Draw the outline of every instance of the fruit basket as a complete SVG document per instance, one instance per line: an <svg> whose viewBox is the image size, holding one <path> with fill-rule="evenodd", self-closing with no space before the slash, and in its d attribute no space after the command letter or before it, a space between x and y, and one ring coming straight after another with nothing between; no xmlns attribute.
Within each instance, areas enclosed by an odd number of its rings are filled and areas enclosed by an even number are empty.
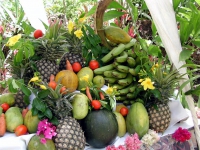
<svg viewBox="0 0 200 150"><path fill-rule="evenodd" d="M192 149L195 143L191 139L195 137L199 146L199 126L200 122L197 117L193 99L191 93L197 92L188 85L200 76L189 78L188 75L200 67L191 65L177 59L181 54L182 48L180 43L174 11L170 2L166 0L161 2L155 2L150 0L145 2L153 19L157 36L160 36L166 57L164 57L155 42L149 43L142 37L146 34L137 34L133 35L116 25L106 25L103 19L108 8L117 5L111 0L101 0L98 3L95 15L95 29L84 22L86 16L82 15L73 21L68 20L66 25L62 19L56 19L50 20L48 25L45 26L45 32L39 29L32 30L31 34L18 34L8 39L6 45L11 52L9 56L6 60L9 65L8 69L12 76L7 82L10 93L0 95L0 103L3 110L1 115L2 131L0 141L0 145L7 143L7 141L13 139L14 145L19 150L27 148L31 150L38 146L36 149L75 149L79 150L100 149L104 150L121 149L155 149L161 145L164 149L167 140L169 145L184 145L185 149L188 145ZM132 22L134 22L136 7L128 0L127 5L129 6ZM187 101L190 111L183 108L183 100ZM2 150L12 148L4 146ZM192 68L193 66L194 70L188 70ZM195 132L193 136L193 128Z"/></svg>

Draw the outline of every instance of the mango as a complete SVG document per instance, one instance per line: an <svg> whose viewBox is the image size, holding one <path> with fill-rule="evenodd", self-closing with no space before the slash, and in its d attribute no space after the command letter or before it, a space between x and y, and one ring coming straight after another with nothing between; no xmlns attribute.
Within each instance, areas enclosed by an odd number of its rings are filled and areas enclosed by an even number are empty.
<svg viewBox="0 0 200 150"><path fill-rule="evenodd" d="M5 114L6 120L6 127L7 131L12 132L14 132L15 128L18 126L23 124L23 119L20 109L17 107L12 107L8 109Z"/></svg>
<svg viewBox="0 0 200 150"><path fill-rule="evenodd" d="M72 105L73 107L72 112L73 114L73 118L78 119L82 119L86 117L88 113L89 107L88 103L89 101L88 97L84 94L82 93L78 93L73 97L72 101Z"/></svg>
<svg viewBox="0 0 200 150"><path fill-rule="evenodd" d="M92 82L94 75L93 70L88 67L86 67L82 68L77 74L78 78L78 88L76 88L80 91L84 88L89 85L89 82Z"/></svg>
<svg viewBox="0 0 200 150"><path fill-rule="evenodd" d="M141 138L148 132L149 128L149 119L147 111L143 104L140 102L136 102L132 104L129 110L129 112L126 118L126 121L127 131L130 135L131 134L137 133L140 138Z"/></svg>
<svg viewBox="0 0 200 150"><path fill-rule="evenodd" d="M6 93L2 95L0 95L0 105L3 103L8 103L9 106L13 106L15 102L14 94L10 93Z"/></svg>
<svg viewBox="0 0 200 150"><path fill-rule="evenodd" d="M126 123L125 118L120 114L122 113L116 112L113 113L117 116L116 117L118 124L118 135L119 137L123 137L126 133Z"/></svg>
<svg viewBox="0 0 200 150"><path fill-rule="evenodd" d="M104 86L105 82L105 80L103 76L99 75L98 75L94 77L93 80L93 84L97 86L97 88L102 88Z"/></svg>
<svg viewBox="0 0 200 150"><path fill-rule="evenodd" d="M37 115L33 116L32 113L31 108L26 114L24 118L24 124L27 128L29 133L36 133L38 124L40 120L39 119Z"/></svg>

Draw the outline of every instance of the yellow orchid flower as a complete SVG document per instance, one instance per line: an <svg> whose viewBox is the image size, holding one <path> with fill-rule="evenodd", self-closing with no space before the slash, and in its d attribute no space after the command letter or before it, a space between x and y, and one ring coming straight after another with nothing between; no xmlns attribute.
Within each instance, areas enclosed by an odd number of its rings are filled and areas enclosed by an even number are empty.
<svg viewBox="0 0 200 150"><path fill-rule="evenodd" d="M159 67L159 64L157 63L153 65L151 69L152 71L156 71L154 70Z"/></svg>
<svg viewBox="0 0 200 150"><path fill-rule="evenodd" d="M7 46L14 46L19 40L21 38L21 34L17 34L19 35L16 35L10 38L9 39L6 45Z"/></svg>
<svg viewBox="0 0 200 150"><path fill-rule="evenodd" d="M85 22L86 18L85 16L81 18L79 18L78 22L81 24Z"/></svg>
<svg viewBox="0 0 200 150"><path fill-rule="evenodd" d="M45 87L47 86L42 85L40 85L40 88L44 90L48 89Z"/></svg>
<svg viewBox="0 0 200 150"><path fill-rule="evenodd" d="M153 86L154 82L152 82L150 78L145 78L144 82L143 80L141 84L144 88L144 90L151 89L152 89L152 90L156 88Z"/></svg>
<svg viewBox="0 0 200 150"><path fill-rule="evenodd" d="M71 34L72 30L73 30L75 25L73 25L75 24L71 21L70 20L67 26L68 29L70 34Z"/></svg>
<svg viewBox="0 0 200 150"><path fill-rule="evenodd" d="M144 79L141 79L137 82L141 82L145 80Z"/></svg>
<svg viewBox="0 0 200 150"><path fill-rule="evenodd" d="M32 79L28 82L30 83L31 82L39 81L39 77L35 77L31 78Z"/></svg>
<svg viewBox="0 0 200 150"><path fill-rule="evenodd" d="M83 35L83 31L82 33L81 29L79 29L74 32L74 33L76 36L76 38L77 36L80 40Z"/></svg>
<svg viewBox="0 0 200 150"><path fill-rule="evenodd" d="M107 93L105 94L111 95L115 92L115 88L114 87L110 87L108 84L108 87L105 92Z"/></svg>

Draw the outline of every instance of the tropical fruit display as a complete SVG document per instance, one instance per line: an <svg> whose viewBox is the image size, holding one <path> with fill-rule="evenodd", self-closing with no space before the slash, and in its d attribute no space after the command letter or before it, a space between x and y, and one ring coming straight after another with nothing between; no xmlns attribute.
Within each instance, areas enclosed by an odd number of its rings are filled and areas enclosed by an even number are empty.
<svg viewBox="0 0 200 150"><path fill-rule="evenodd" d="M19 50L16 54L12 53L10 58L8 59L10 70L15 80L9 83L15 86L9 86L12 92L0 95L0 136L4 136L8 132L14 133L18 136L35 133L28 143L28 150L42 149L55 150L84 150L86 146L96 149L113 145L116 139L129 136L141 140L148 133L150 129L159 132L163 132L168 128L170 121L171 113L168 105L169 99L173 94L176 85L180 77L177 70L171 71L169 66L164 66L165 61L158 61L157 56L161 54L154 51L155 47L148 49L139 35L135 39L124 29L118 26L108 25L96 30L80 23L85 19L85 16L81 16L73 22L69 19L66 25L62 20L57 18L49 23L45 28L45 33L38 29L28 36L22 36L17 45L22 41L25 42L28 38L29 51ZM109 43L109 47L105 45L105 41ZM156 57L151 56L152 53L156 53ZM105 40L102 42L102 34Z"/></svg>

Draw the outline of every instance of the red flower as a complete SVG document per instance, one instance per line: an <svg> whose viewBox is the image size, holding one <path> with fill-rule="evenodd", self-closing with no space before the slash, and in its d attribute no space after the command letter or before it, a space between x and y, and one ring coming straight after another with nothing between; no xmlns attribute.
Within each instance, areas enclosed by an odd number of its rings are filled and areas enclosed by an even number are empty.
<svg viewBox="0 0 200 150"><path fill-rule="evenodd" d="M185 142L185 141L190 139L191 138L191 134L187 129L183 129L180 127L172 134L172 138L176 140L176 141Z"/></svg>

